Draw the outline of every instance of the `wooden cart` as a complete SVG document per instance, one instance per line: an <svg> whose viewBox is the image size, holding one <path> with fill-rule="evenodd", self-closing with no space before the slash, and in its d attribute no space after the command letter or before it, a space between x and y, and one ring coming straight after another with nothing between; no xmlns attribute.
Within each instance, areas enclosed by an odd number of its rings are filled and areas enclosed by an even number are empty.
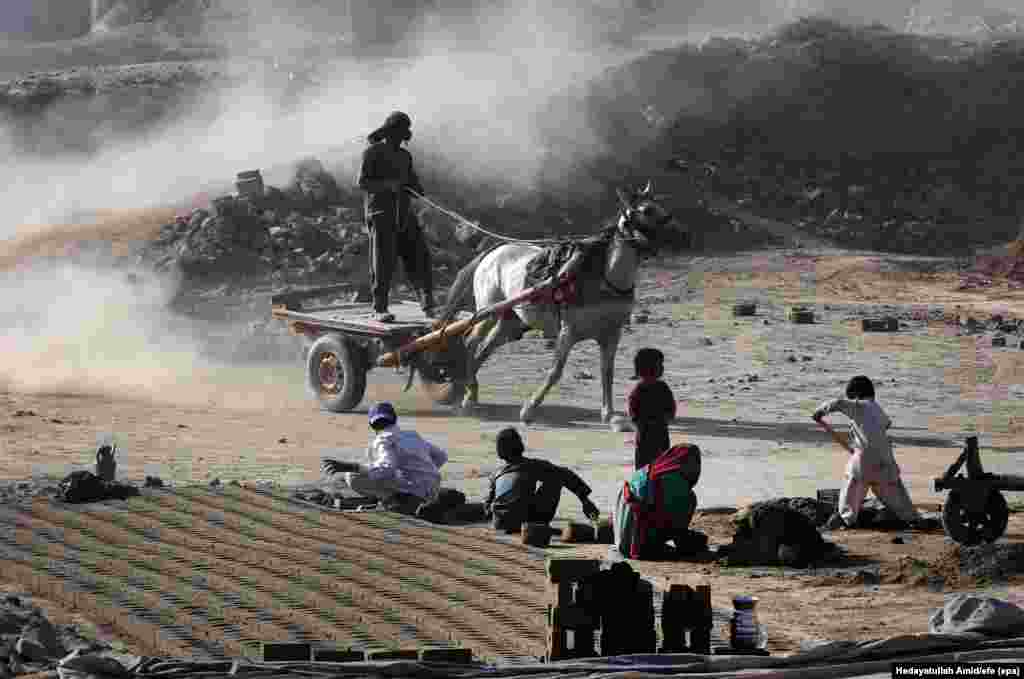
<svg viewBox="0 0 1024 679"><path fill-rule="evenodd" d="M422 387L436 403L450 405L460 401L465 391L465 346L463 335L481 321L498 315L512 313L515 307L549 298L558 284L552 279L539 286L527 289L513 297L447 324L432 322L424 316L418 304L406 301L392 304L389 311L395 315L395 322L378 323L369 305L360 303L340 303L319 307L304 305L307 300L334 296L352 289L346 284L272 296L272 317L287 322L292 333L308 338L311 343L306 359L306 383L324 408L336 412L350 411L360 404L365 394L368 371L374 367L408 368L407 390L418 372Z"/></svg>
<svg viewBox="0 0 1024 679"><path fill-rule="evenodd" d="M947 535L960 544L968 546L995 541L1005 533L1008 524L1009 510L1002 491L1024 492L1024 477L1009 475L996 475L985 472L981 464L977 437L968 437L963 452L942 478L934 479L935 492L950 491L943 505L943 524ZM961 467L965 467L966 475L958 475Z"/></svg>
<svg viewBox="0 0 1024 679"><path fill-rule="evenodd" d="M333 286L272 296L272 317L288 322L291 333L305 337L310 343L306 356L306 385L324 408L336 412L345 412L356 408L364 398L369 370L384 364L409 370L408 389L415 373L419 374L421 387L439 404L452 404L461 400L465 384L460 377L464 361L462 336L446 336L442 341L431 343L431 350L412 353L399 360L381 360L396 357L401 349L434 331L433 323L424 316L418 304L408 301L394 302L389 309L395 316L395 323L381 323L375 320L372 308L366 303L335 303L324 306L312 306L307 303L317 298L326 299L352 289L348 286Z"/></svg>

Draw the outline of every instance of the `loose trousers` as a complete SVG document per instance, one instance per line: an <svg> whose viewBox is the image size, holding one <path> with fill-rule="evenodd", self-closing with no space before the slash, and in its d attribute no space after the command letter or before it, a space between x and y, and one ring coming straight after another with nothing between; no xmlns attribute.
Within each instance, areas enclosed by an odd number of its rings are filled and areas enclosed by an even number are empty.
<svg viewBox="0 0 1024 679"><path fill-rule="evenodd" d="M563 488L562 484L556 481L548 481L540 484L528 505L494 515L492 525L495 529L518 532L523 522L540 523L550 523L555 517Z"/></svg>
<svg viewBox="0 0 1024 679"><path fill-rule="evenodd" d="M903 521L912 522L920 517L899 474L899 470L870 468L862 465L860 450L850 456L846 472L846 486L840 491L839 504L839 513L847 526L855 526L868 490L872 492L887 508Z"/></svg>
<svg viewBox="0 0 1024 679"><path fill-rule="evenodd" d="M411 214L406 218L404 228L396 229L394 219L381 214L369 218L371 281L374 310L380 314L388 310L390 292L396 261L400 257L408 280L419 292L421 304L426 308L434 306L432 280L432 267L430 251L418 220Z"/></svg>

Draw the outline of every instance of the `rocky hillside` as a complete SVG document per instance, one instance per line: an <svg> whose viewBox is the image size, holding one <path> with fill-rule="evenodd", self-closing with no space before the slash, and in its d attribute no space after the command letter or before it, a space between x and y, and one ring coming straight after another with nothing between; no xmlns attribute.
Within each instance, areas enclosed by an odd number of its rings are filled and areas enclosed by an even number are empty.
<svg viewBox="0 0 1024 679"><path fill-rule="evenodd" d="M588 124L608 150L584 171L629 157L650 159L646 166L670 167L688 177L699 194L727 197L775 218L803 221L807 227L834 236L857 232L853 240L869 246L885 246L888 240L909 240L897 249L913 249L911 242L934 242L938 249L1009 238L1017 234L1024 165L1024 125L1017 114L1024 92L1024 41L980 42L905 34L878 26L852 26L821 19L797 21L759 40L717 39L654 53L608 72L573 95L569 105L589 111ZM904 225L920 234L918 239L886 233Z"/></svg>
<svg viewBox="0 0 1024 679"><path fill-rule="evenodd" d="M472 185L445 172L447 159L420 152L421 174L429 177L435 198L497 229L530 235L587 230L616 210L613 187L652 180L692 229L725 246L736 241L731 222L708 208L726 202L854 247L941 254L1007 241L1017 235L1024 167L1024 126L1016 112L1024 101L1024 40L983 41L906 33L883 27L846 24L824 18L793 21L758 39L715 38L650 53L613 68L553 99L535 122L548 153L534 194L505 201L501 187ZM253 76L252 62L234 74L221 62L171 61L132 66L39 73L0 83L0 115L21 132L15 140L47 139L38 128L58 103L83 126L98 96L116 102L127 134L172 117L203 85ZM166 7L160 21L187 14L184 1ZM282 81L282 98L286 97L299 80ZM83 102L79 114L65 106L69 99Z"/></svg>

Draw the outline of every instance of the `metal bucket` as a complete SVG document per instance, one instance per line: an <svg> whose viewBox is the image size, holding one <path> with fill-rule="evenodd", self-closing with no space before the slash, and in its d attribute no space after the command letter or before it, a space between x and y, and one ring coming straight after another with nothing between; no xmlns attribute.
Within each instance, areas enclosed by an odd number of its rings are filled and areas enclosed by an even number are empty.
<svg viewBox="0 0 1024 679"><path fill-rule="evenodd" d="M548 523L523 523L521 529L521 537L523 544L544 548L548 546L552 535L552 531Z"/></svg>

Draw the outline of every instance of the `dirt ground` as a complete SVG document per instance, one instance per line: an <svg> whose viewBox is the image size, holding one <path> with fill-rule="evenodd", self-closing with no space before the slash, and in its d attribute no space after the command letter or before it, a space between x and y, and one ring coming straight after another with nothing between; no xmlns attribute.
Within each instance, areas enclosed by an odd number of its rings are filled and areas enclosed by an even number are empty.
<svg viewBox="0 0 1024 679"><path fill-rule="evenodd" d="M845 455L808 418L817 402L839 395L848 377L862 372L876 378L880 401L893 418L897 457L915 501L936 510L943 498L930 485L958 455L964 434L981 435L983 462L994 471L1018 470L1024 446L1019 396L1024 356L1012 340L1006 349L992 350L987 336L963 336L940 318L959 311L1024 317L1024 292L997 285L986 290L956 292L956 262L828 251L778 250L723 257L687 257L652 263L643 271L638 306L649 311L647 323L634 323L624 339L616 371L616 394L620 404L628 387L632 352L643 345L659 346L667 353L667 379L683 406L672 436L697 443L705 452L705 472L698 490L702 507L733 505L779 495L806 496L841 483ZM498 351L481 374L481 413L470 418L433 404L418 392L401 392L401 375L373 374L367 398L355 413L335 414L319 411L304 391L300 361L218 365L194 357L149 355L144 345L103 364L102 372L91 374L86 360L81 366L83 389L67 378L26 391L18 386L25 365L4 365L0 395L0 475L8 480L63 473L91 465L98 434L114 432L122 450L118 474L129 479L155 474L176 483L268 479L283 483L316 482L324 453L362 458L368 438L364 409L374 400L393 399L405 424L444 445L451 455L444 482L477 497L485 492L485 476L497 466L493 451L494 432L515 421L521 402L546 371L550 356L542 341L526 340ZM892 544L893 533L851 531L831 535L856 560L881 566L881 584L865 583L863 576L821 576L677 563L637 563L643 573L677 581L711 583L715 605L726 607L737 593L757 594L773 652L792 653L812 639L862 639L927 631L927 616L952 591L987 585L959 579L952 547L941 533L902 533L903 544ZM580 345L537 422L525 430L529 452L573 467L587 479L602 510L609 513L632 458L628 436L599 424L596 347ZM905 321L900 333L865 335L858 330L860 317L895 312ZM7 264L40 247L60 249L61 238L38 237L34 244L4 243L0 258ZM701 515L695 524L716 542L728 541L728 516ZM796 303L814 305L819 318L812 326L785 323L784 307ZM757 299L760 311L753 319L733 319L727 310L734 299ZM106 236L126 244L151 228L142 221ZM606 547L552 547L552 557L578 552L599 555ZM1024 519L1014 514L1006 538L1015 542L1024 536ZM577 501L564 498L559 520L581 517ZM928 575L945 575L945 585L928 587ZM50 368L69 359L55 351Z"/></svg>

